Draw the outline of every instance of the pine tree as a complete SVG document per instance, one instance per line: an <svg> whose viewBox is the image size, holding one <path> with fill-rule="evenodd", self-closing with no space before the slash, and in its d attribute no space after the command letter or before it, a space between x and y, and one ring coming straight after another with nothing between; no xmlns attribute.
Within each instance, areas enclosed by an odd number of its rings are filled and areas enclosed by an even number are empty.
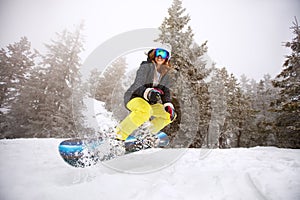
<svg viewBox="0 0 300 200"><path fill-rule="evenodd" d="M293 27L291 27L295 36L291 42L286 42L285 46L292 49L291 55L285 57L287 58L284 63L282 72L277 76L273 83L275 87L280 88L280 96L275 103L276 107L275 107L279 115L276 121L276 126L278 130L277 137L280 143L278 145L282 147L286 147L299 148L300 146L300 29L296 18L294 23L293 21Z"/></svg>
<svg viewBox="0 0 300 200"><path fill-rule="evenodd" d="M250 85L249 80L245 74L242 74L240 80L240 86L242 91L247 94L248 92L249 94L250 89Z"/></svg>
<svg viewBox="0 0 300 200"><path fill-rule="evenodd" d="M29 78L29 72L35 64L35 60L37 53L32 51L30 43L26 37L22 37L19 42L14 43L7 46L7 50L2 48L0 51L0 67L1 65L0 74L1 79L0 88L1 92L0 97L0 108L1 106L0 115L0 119L1 123L0 132L3 133L1 137L12 137L11 132L12 127L18 120L12 116L11 109L13 108L13 104L17 102L20 97L20 92L23 88Z"/></svg>
<svg viewBox="0 0 300 200"><path fill-rule="evenodd" d="M180 0L174 0L172 6L168 9L169 17L165 18L161 26L159 27L160 33L159 38L155 41L172 45L172 55L171 62L174 67L172 74L174 84L172 88L173 96L173 103L178 115L177 120L171 124L170 128L167 128L165 131L171 134L172 142L172 146L186 146L190 145L194 147L201 147L205 136L206 136L208 128L209 98L207 85L204 81L204 79L209 73L209 71L205 69L205 62L200 59L207 52L206 42L200 46L196 44L193 40L194 35L190 26L186 26L190 20L189 15L183 15L185 11Z"/></svg>
<svg viewBox="0 0 300 200"><path fill-rule="evenodd" d="M83 118L82 114L83 104L80 83L81 83L79 69L81 62L78 54L82 51L82 42L80 32L82 28L80 27L73 33L66 31L57 34L57 40L53 40L51 44L46 45L48 52L46 55L41 55L41 64L30 71L30 78L28 82L20 92L21 97L14 106L14 116L18 116L19 120L19 127L24 129L27 136L42 137L71 137L83 132Z"/></svg>
<svg viewBox="0 0 300 200"><path fill-rule="evenodd" d="M248 98L243 93L236 78L235 78L233 74L231 74L228 79L227 86L226 96L227 100L227 109L228 115L225 120L224 130L231 134L231 140L232 146L240 147L241 145L242 136L251 131L249 125L249 124L254 118L251 106L251 104Z"/></svg>
<svg viewBox="0 0 300 200"><path fill-rule="evenodd" d="M276 117L276 113L272 112L271 105L272 101L277 98L278 91L277 89L273 87L271 77L270 75L265 75L263 81L262 79L259 83L258 82L256 99L254 104L253 107L256 113L256 117L255 124L257 134L255 138L255 143L250 146L259 145L261 146L266 145L275 145L275 139L274 130L273 125L274 127L274 121Z"/></svg>
<svg viewBox="0 0 300 200"><path fill-rule="evenodd" d="M27 77L27 73L34 64L34 59L36 56L36 54L32 52L30 43L26 37L22 37L20 41L13 44L7 45L7 52L4 48L0 50L0 61L1 69L0 73L1 79L1 85L0 83L1 89L0 104L2 108L6 106L10 107L10 103L16 100L20 89L26 81Z"/></svg>
<svg viewBox="0 0 300 200"><path fill-rule="evenodd" d="M119 57L121 58L116 59L111 65L106 68L104 72L102 72L101 76L98 77L98 80L93 83L93 84L95 88L95 99L106 103L105 108L110 111L115 107L121 103L123 106L123 98L120 98L116 99L116 92L119 91L118 93L122 93L122 97L124 95L125 91L125 90L122 86L122 81L124 78L127 66L126 59L123 57Z"/></svg>
<svg viewBox="0 0 300 200"><path fill-rule="evenodd" d="M209 83L209 90L211 105L211 117L207 139L207 146L212 147L220 146L218 147L223 148L230 146L226 143L229 137L224 127L225 120L228 115L227 108L227 97L226 99L227 91L227 81L229 76L226 68L219 69L215 68L211 75L211 80Z"/></svg>
<svg viewBox="0 0 300 200"><path fill-rule="evenodd" d="M278 89L273 87L272 83L271 76L267 74L264 78L257 83L252 78L251 82L244 74L241 78L241 86L242 92L250 106L250 120L246 120L246 130L247 130L241 139L241 146L250 147L255 146L276 145L277 141L274 129L274 122L276 118L277 113L273 112L272 104L274 100L278 98Z"/></svg>
<svg viewBox="0 0 300 200"><path fill-rule="evenodd" d="M96 95L97 91L98 83L101 77L101 72L97 69L96 68L92 70L91 71L88 81L87 86L88 89L87 89L89 93L89 97L94 98L96 99Z"/></svg>
<svg viewBox="0 0 300 200"><path fill-rule="evenodd" d="M27 137L38 136L35 134L41 132L42 128L37 125L43 125L43 121L40 118L40 111L45 103L45 98L44 92L46 85L47 78L45 74L45 69L41 69L39 66L34 68L29 71L30 77L24 86L20 91L20 95L17 101L13 105L11 111L11 115L13 120L10 124L10 137Z"/></svg>

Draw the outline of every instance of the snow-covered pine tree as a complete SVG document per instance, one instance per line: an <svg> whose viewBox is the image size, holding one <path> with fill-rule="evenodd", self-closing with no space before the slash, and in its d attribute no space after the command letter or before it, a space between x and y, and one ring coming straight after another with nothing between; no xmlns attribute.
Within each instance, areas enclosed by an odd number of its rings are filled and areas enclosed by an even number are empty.
<svg viewBox="0 0 300 200"><path fill-rule="evenodd" d="M121 57L115 62L117 63L113 63L118 67L116 67L119 73L116 80L115 81L115 85L112 91L111 92L111 96L109 104L109 108L113 113L114 117L118 120L122 120L128 115L128 111L125 107L124 102L124 95L128 87L126 85L126 74L127 64L126 59L125 57ZM132 77L131 80L134 80L134 77Z"/></svg>
<svg viewBox="0 0 300 200"><path fill-rule="evenodd" d="M0 51L0 63L1 67L0 71L1 83L0 85L1 89L0 100L0 104L1 108L5 107L9 109L11 102L15 101L18 95L20 90L26 81L28 72L33 65L34 67L34 59L36 56L36 54L32 52L30 43L26 37L22 37L19 42L14 43L8 45L6 50L2 48Z"/></svg>
<svg viewBox="0 0 300 200"><path fill-rule="evenodd" d="M46 45L48 52L46 55L42 56L42 62L39 70L44 72L38 72L41 77L40 78L34 77L37 79L34 85L39 93L32 97L33 102L37 101L38 107L37 115L30 117L30 129L33 133L35 137L74 137L83 132L83 118L82 114L83 104L83 96L80 85L81 83L79 68L81 66L79 54L83 50L81 34L82 26L81 26L73 33L66 30L61 33L57 33L57 40L53 40L51 44Z"/></svg>
<svg viewBox="0 0 300 200"><path fill-rule="evenodd" d="M209 129L207 139L207 147L215 147L219 146L220 148L224 148L230 145L227 143L229 136L224 128L224 123L226 118L228 114L227 109L227 97L226 99L227 91L227 81L229 76L226 68L219 69L215 67L211 74L211 80L209 83L209 90L211 106L211 119L209 125Z"/></svg>
<svg viewBox="0 0 300 200"><path fill-rule="evenodd" d="M285 46L291 49L292 51L290 55L286 56L286 59L283 65L283 70L276 78L273 82L274 86L281 89L279 98L276 100L275 107L279 114L276 120L278 146L283 147L300 148L300 28L297 20L295 17L295 22L293 22L292 30L295 35L291 42L286 42Z"/></svg>
<svg viewBox="0 0 300 200"><path fill-rule="evenodd" d="M271 76L269 75L265 75L263 80L260 80L260 81L257 86L257 91L256 98L254 103L253 108L255 111L255 119L254 123L256 131L255 135L252 134L252 144L248 145L250 146L254 146L261 145L259 146L268 145L275 145L276 140L275 142L274 123L277 114L274 112L272 112L271 105L274 99L277 99L278 89L274 88L272 84Z"/></svg>
<svg viewBox="0 0 300 200"><path fill-rule="evenodd" d="M249 107L249 111L251 111L252 116L250 119L246 119L246 121L244 125L245 126L245 130L243 134L243 137L240 138L240 146L244 147L248 147L252 146L257 143L257 139L255 138L259 138L259 133L258 135L256 126L255 117L255 111L253 107L255 105L256 99L257 84L255 80L253 79L248 79L244 73L240 78L240 82L239 86L241 90L241 92Z"/></svg>
<svg viewBox="0 0 300 200"><path fill-rule="evenodd" d="M89 78L87 82L87 86L88 96L92 98L95 98L96 100L96 95L97 91L98 83L100 79L101 75L101 71L100 71L96 68L94 69L92 69L90 73Z"/></svg>
<svg viewBox="0 0 300 200"><path fill-rule="evenodd" d="M124 104L124 95L128 88L132 85L134 81L136 76L136 72L138 68L137 68L129 71L125 74L117 84L113 92L113 97L111 101L111 104L114 105L112 109L113 114L116 119L120 121L124 119L129 113Z"/></svg>
<svg viewBox="0 0 300 200"><path fill-rule="evenodd" d="M120 103L124 104L123 101L123 96L125 92L125 90L122 86L122 81L124 78L127 66L126 59L125 57L121 57L117 59L111 64L111 65L106 68L104 72L99 76L97 81L93 83L89 83L95 87L95 99L99 100L100 101L105 102L105 108L110 111L112 111L112 108L120 104ZM118 100L115 99L115 98L117 94L115 92L118 90L120 94L121 92L122 94L122 98L118 98Z"/></svg>
<svg viewBox="0 0 300 200"><path fill-rule="evenodd" d="M37 53L32 50L30 43L26 37L22 37L19 42L13 44L9 44L6 49L2 48L0 51L0 76L1 80L0 85L0 108L1 106L0 115L0 131L2 137L14 137L12 130L12 128L17 128L19 120L14 117L15 116L12 111L13 105L17 102L20 97L20 92L28 80L29 76L29 72L35 64L35 60Z"/></svg>
<svg viewBox="0 0 300 200"><path fill-rule="evenodd" d="M228 114L225 120L224 130L226 131L233 136L231 139L232 146L240 147L241 145L241 140L242 135L249 132L250 131L248 125L251 120L254 120L253 114L250 102L248 98L243 94L239 85L239 84L233 74L231 74L228 79L227 86L226 96L227 98L227 110Z"/></svg>
<svg viewBox="0 0 300 200"><path fill-rule="evenodd" d="M248 93L250 90L250 85L248 77L244 74L242 74L240 78L240 85L241 89L244 93Z"/></svg>
<svg viewBox="0 0 300 200"><path fill-rule="evenodd" d="M43 122L42 118L40 116L40 111L45 104L45 96L44 92L46 87L48 77L46 75L45 69L38 67L34 67L29 71L29 75L30 75L28 80L24 86L20 91L20 95L17 101L13 105L11 111L11 115L14 120L11 124L10 133L15 137L28 137L37 136L36 133L38 133L42 130Z"/></svg>
<svg viewBox="0 0 300 200"><path fill-rule="evenodd" d="M254 108L256 103L257 93L258 84L257 84L256 80L252 79L249 79L243 74L240 79L240 83L239 85L243 94L247 97L250 102L251 107Z"/></svg>
<svg viewBox="0 0 300 200"><path fill-rule="evenodd" d="M207 85L204 81L204 79L209 73L209 71L205 69L205 62L200 59L207 51L206 42L199 46L193 40L194 35L190 26L187 25L190 20L189 15L184 15L185 10L182 6L182 2L179 0L174 0L168 11L169 16L165 18L161 26L159 27L160 33L159 38L155 41L163 43L169 43L172 47L172 54L171 63L174 67L172 75L174 84L172 88L173 96L173 103L177 112L178 116L177 120L172 123L165 131L171 134L171 146L186 146L201 147L203 140L207 133L209 117L209 100L208 89Z"/></svg>

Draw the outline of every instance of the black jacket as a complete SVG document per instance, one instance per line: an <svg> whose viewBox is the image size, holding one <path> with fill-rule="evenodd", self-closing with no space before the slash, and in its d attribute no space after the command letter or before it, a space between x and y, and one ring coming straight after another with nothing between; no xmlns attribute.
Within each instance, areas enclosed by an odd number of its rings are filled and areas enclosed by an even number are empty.
<svg viewBox="0 0 300 200"><path fill-rule="evenodd" d="M132 99L136 97L139 97L144 98L144 93L147 88L157 88L163 91L165 93L161 96L162 102L162 103L166 103L171 102L170 89L171 84L170 83L170 78L168 74L168 72L160 78L159 84L156 86L153 85L154 76L155 70L155 64L151 62L147 62L146 61L142 62L136 74L135 80L134 82L125 93L124 97L124 101L125 105ZM149 104L153 104L157 102L149 102Z"/></svg>

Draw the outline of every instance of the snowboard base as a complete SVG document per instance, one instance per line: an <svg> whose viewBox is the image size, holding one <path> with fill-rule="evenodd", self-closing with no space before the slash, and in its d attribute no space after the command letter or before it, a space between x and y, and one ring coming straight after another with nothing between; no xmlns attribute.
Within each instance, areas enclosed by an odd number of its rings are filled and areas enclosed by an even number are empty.
<svg viewBox="0 0 300 200"><path fill-rule="evenodd" d="M145 149L150 148L162 148L166 147L169 143L169 139L166 133L160 132L153 138L157 138L154 143L146 143L145 139L148 137L141 138L133 136L129 136L124 143L125 148L120 146L121 142L116 140L99 138L87 139L71 139L65 140L60 143L58 148L61 156L67 163L74 167L85 167L94 165L102 161L110 160L117 157Z"/></svg>

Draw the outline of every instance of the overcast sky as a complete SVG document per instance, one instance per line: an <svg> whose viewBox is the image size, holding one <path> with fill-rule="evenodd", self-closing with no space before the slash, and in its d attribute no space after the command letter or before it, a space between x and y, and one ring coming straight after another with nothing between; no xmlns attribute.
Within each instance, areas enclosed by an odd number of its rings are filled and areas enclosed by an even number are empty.
<svg viewBox="0 0 300 200"><path fill-rule="evenodd" d="M190 25L195 33L195 40L199 45L208 39L208 54L218 67L225 67L239 78L242 73L251 78L258 80L262 78L264 74L268 73L273 77L279 73L284 60L284 56L290 52L282 46L282 42L289 41L293 36L290 29L295 15L300 22L300 0L294 0L183 0L183 6L191 17ZM85 39L85 51L82 55L83 60L96 48L103 42L118 34L135 29L146 28L159 28L164 18L168 16L167 9L172 5L172 0L105 0L86 0L82 1L68 0L0 0L0 47L2 48L13 42L19 41L20 37L27 36L34 48L41 50L44 44L55 38L55 32L60 32L66 28L72 30L84 19L85 25L84 35ZM138 65L143 58L137 58Z"/></svg>

